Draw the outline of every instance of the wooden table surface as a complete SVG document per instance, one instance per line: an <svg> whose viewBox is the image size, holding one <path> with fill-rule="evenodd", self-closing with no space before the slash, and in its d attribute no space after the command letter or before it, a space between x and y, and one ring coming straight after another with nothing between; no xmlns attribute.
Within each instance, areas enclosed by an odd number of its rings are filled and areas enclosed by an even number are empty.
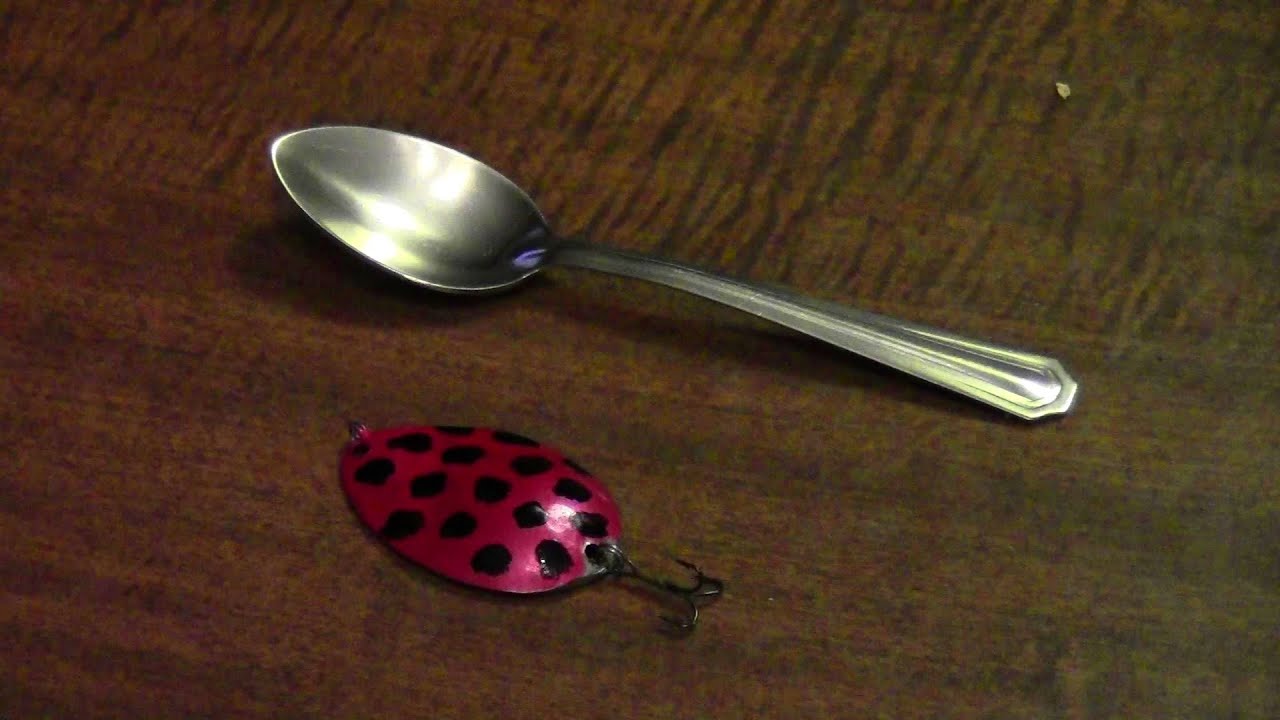
<svg viewBox="0 0 1280 720"><path fill-rule="evenodd" d="M259 718L1273 718L1280 714L1280 110L1280 12L1272 3L1151 0L1008 2L524 2L106 3L0 2L0 409L5 477L0 484L0 718ZM569 269L551 271L517 292L486 300L439 298L383 278L300 221L272 174L267 145L280 133L327 122L405 130L473 153L527 187L557 229L628 249L655 252L863 308L1056 356L1081 380L1080 404L1066 417L1028 424L717 305L656 286ZM363 531L340 490L335 460L352 417L376 426L411 422L495 425L556 444L602 477L621 504L631 556L664 575L681 555L725 580L727 591L687 638L658 633L654 599L611 582L552 597L509 600L460 588L401 562Z"/></svg>

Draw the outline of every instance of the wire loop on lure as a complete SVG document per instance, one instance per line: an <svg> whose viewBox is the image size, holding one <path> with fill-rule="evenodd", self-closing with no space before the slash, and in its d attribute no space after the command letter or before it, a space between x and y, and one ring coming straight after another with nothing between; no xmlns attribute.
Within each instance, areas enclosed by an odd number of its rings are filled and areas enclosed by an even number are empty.
<svg viewBox="0 0 1280 720"><path fill-rule="evenodd" d="M666 615L659 616L666 622L681 630L690 630L696 626L699 616L699 601L713 599L723 592L723 581L706 575L696 565L677 558L673 560L694 574L693 585L683 586L669 580L652 577L640 571L634 562L616 545L602 545L598 549L609 554L602 564L607 568L606 572L617 576L630 577L681 600L687 605L688 613L683 619Z"/></svg>

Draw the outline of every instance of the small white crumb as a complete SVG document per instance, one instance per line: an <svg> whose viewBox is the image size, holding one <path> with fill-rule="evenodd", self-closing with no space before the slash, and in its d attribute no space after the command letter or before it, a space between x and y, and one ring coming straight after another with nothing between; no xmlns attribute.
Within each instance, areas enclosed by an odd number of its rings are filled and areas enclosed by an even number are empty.
<svg viewBox="0 0 1280 720"><path fill-rule="evenodd" d="M772 597L768 597L768 601L771 602L775 601L774 600L774 598Z"/></svg>
<svg viewBox="0 0 1280 720"><path fill-rule="evenodd" d="M1071 90L1068 84L1061 82L1056 82L1055 85L1058 95L1064 99L1068 98L1071 94Z"/></svg>

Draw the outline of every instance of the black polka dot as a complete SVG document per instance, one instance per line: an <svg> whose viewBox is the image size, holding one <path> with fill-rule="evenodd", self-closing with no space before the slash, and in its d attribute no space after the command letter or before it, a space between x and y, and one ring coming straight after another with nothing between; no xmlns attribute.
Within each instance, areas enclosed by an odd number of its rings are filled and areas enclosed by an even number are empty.
<svg viewBox="0 0 1280 720"><path fill-rule="evenodd" d="M424 524L424 519L421 512L409 510L396 510L389 515L381 530L381 534L388 539L395 540L404 539L413 535L421 530Z"/></svg>
<svg viewBox="0 0 1280 720"><path fill-rule="evenodd" d="M541 526L545 524L547 520L547 516L543 507L537 501L530 501L519 506L513 511L513 515L518 527L527 529Z"/></svg>
<svg viewBox="0 0 1280 720"><path fill-rule="evenodd" d="M571 478L564 477L559 479L553 489L554 493L559 496L579 502L584 502L588 500L592 497L590 490L577 481Z"/></svg>
<svg viewBox="0 0 1280 720"><path fill-rule="evenodd" d="M366 443L361 442L354 445L351 449L351 454L355 457L362 457L370 451L370 446Z"/></svg>
<svg viewBox="0 0 1280 720"><path fill-rule="evenodd" d="M537 545L535 553L539 564L541 574L547 578L556 578L571 568L573 563L570 555L562 544L554 540L543 540Z"/></svg>
<svg viewBox="0 0 1280 720"><path fill-rule="evenodd" d="M499 478L488 476L483 476L477 479L474 489L474 496L477 501L487 503L496 503L506 498L511 489L511 484Z"/></svg>
<svg viewBox="0 0 1280 720"><path fill-rule="evenodd" d="M563 461L565 465L578 472L584 475L591 475L591 473L573 460L568 458L564 458Z"/></svg>
<svg viewBox="0 0 1280 720"><path fill-rule="evenodd" d="M469 465L474 463L485 456L485 452L482 448L475 446L457 446L446 450L442 455L442 462L449 464L458 464Z"/></svg>
<svg viewBox="0 0 1280 720"><path fill-rule="evenodd" d="M357 482L369 485L383 485L395 473L395 465L390 459L379 458L368 461L356 470L354 478Z"/></svg>
<svg viewBox="0 0 1280 720"><path fill-rule="evenodd" d="M530 447L539 447L539 442L515 433L499 430L492 433L493 437L496 441L504 444L515 445Z"/></svg>
<svg viewBox="0 0 1280 720"><path fill-rule="evenodd" d="M416 498L432 497L440 494L444 490L447 479L447 474L441 471L437 471L417 476L412 480L410 491L412 496Z"/></svg>
<svg viewBox="0 0 1280 720"><path fill-rule="evenodd" d="M552 467L552 463L545 458L538 456L520 456L513 460L510 467L517 473L522 476L530 476L539 474L547 471Z"/></svg>
<svg viewBox="0 0 1280 720"><path fill-rule="evenodd" d="M512 558L510 551L505 546L498 544L490 544L479 549L473 556L471 560L471 567L475 572L494 576L503 575L509 568Z"/></svg>
<svg viewBox="0 0 1280 720"><path fill-rule="evenodd" d="M597 513L585 512L579 512L574 515L572 522L582 535L589 537L598 538L605 537L608 533L608 522L605 516Z"/></svg>
<svg viewBox="0 0 1280 720"><path fill-rule="evenodd" d="M474 432L474 428L466 426L436 426L435 429L442 433L455 436L464 436L469 435Z"/></svg>
<svg viewBox="0 0 1280 720"><path fill-rule="evenodd" d="M402 450L417 453L427 452L432 448L433 444L431 436L424 433L410 433L391 439L387 444L388 448Z"/></svg>
<svg viewBox="0 0 1280 720"><path fill-rule="evenodd" d="M472 534L477 526L477 521L475 517L469 513L465 512L457 512L447 518L442 525L440 531L441 538L463 538Z"/></svg>

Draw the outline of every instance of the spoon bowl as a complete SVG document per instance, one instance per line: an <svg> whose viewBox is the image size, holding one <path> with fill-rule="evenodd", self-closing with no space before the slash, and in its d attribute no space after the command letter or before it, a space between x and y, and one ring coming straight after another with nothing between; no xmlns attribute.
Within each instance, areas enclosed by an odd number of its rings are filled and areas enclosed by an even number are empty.
<svg viewBox="0 0 1280 720"><path fill-rule="evenodd" d="M448 147L377 129L358 127L319 127L285 134L272 142L271 155L275 170L288 195L314 222L368 260L402 278L438 291L457 293L487 293L511 287L538 270L552 236L545 218L524 191L498 172Z"/></svg>
<svg viewBox="0 0 1280 720"><path fill-rule="evenodd" d="M672 261L556 237L532 199L520 187L487 165L446 146L401 133L358 126L321 126L283 134L272 143L270 153L279 180L296 204L318 225L372 263L408 281L438 291L452 293L492 293L512 287L551 263L622 275L680 289L762 317L1028 420L1070 412L1079 386L1056 359L800 295L790 290L736 279Z"/></svg>

